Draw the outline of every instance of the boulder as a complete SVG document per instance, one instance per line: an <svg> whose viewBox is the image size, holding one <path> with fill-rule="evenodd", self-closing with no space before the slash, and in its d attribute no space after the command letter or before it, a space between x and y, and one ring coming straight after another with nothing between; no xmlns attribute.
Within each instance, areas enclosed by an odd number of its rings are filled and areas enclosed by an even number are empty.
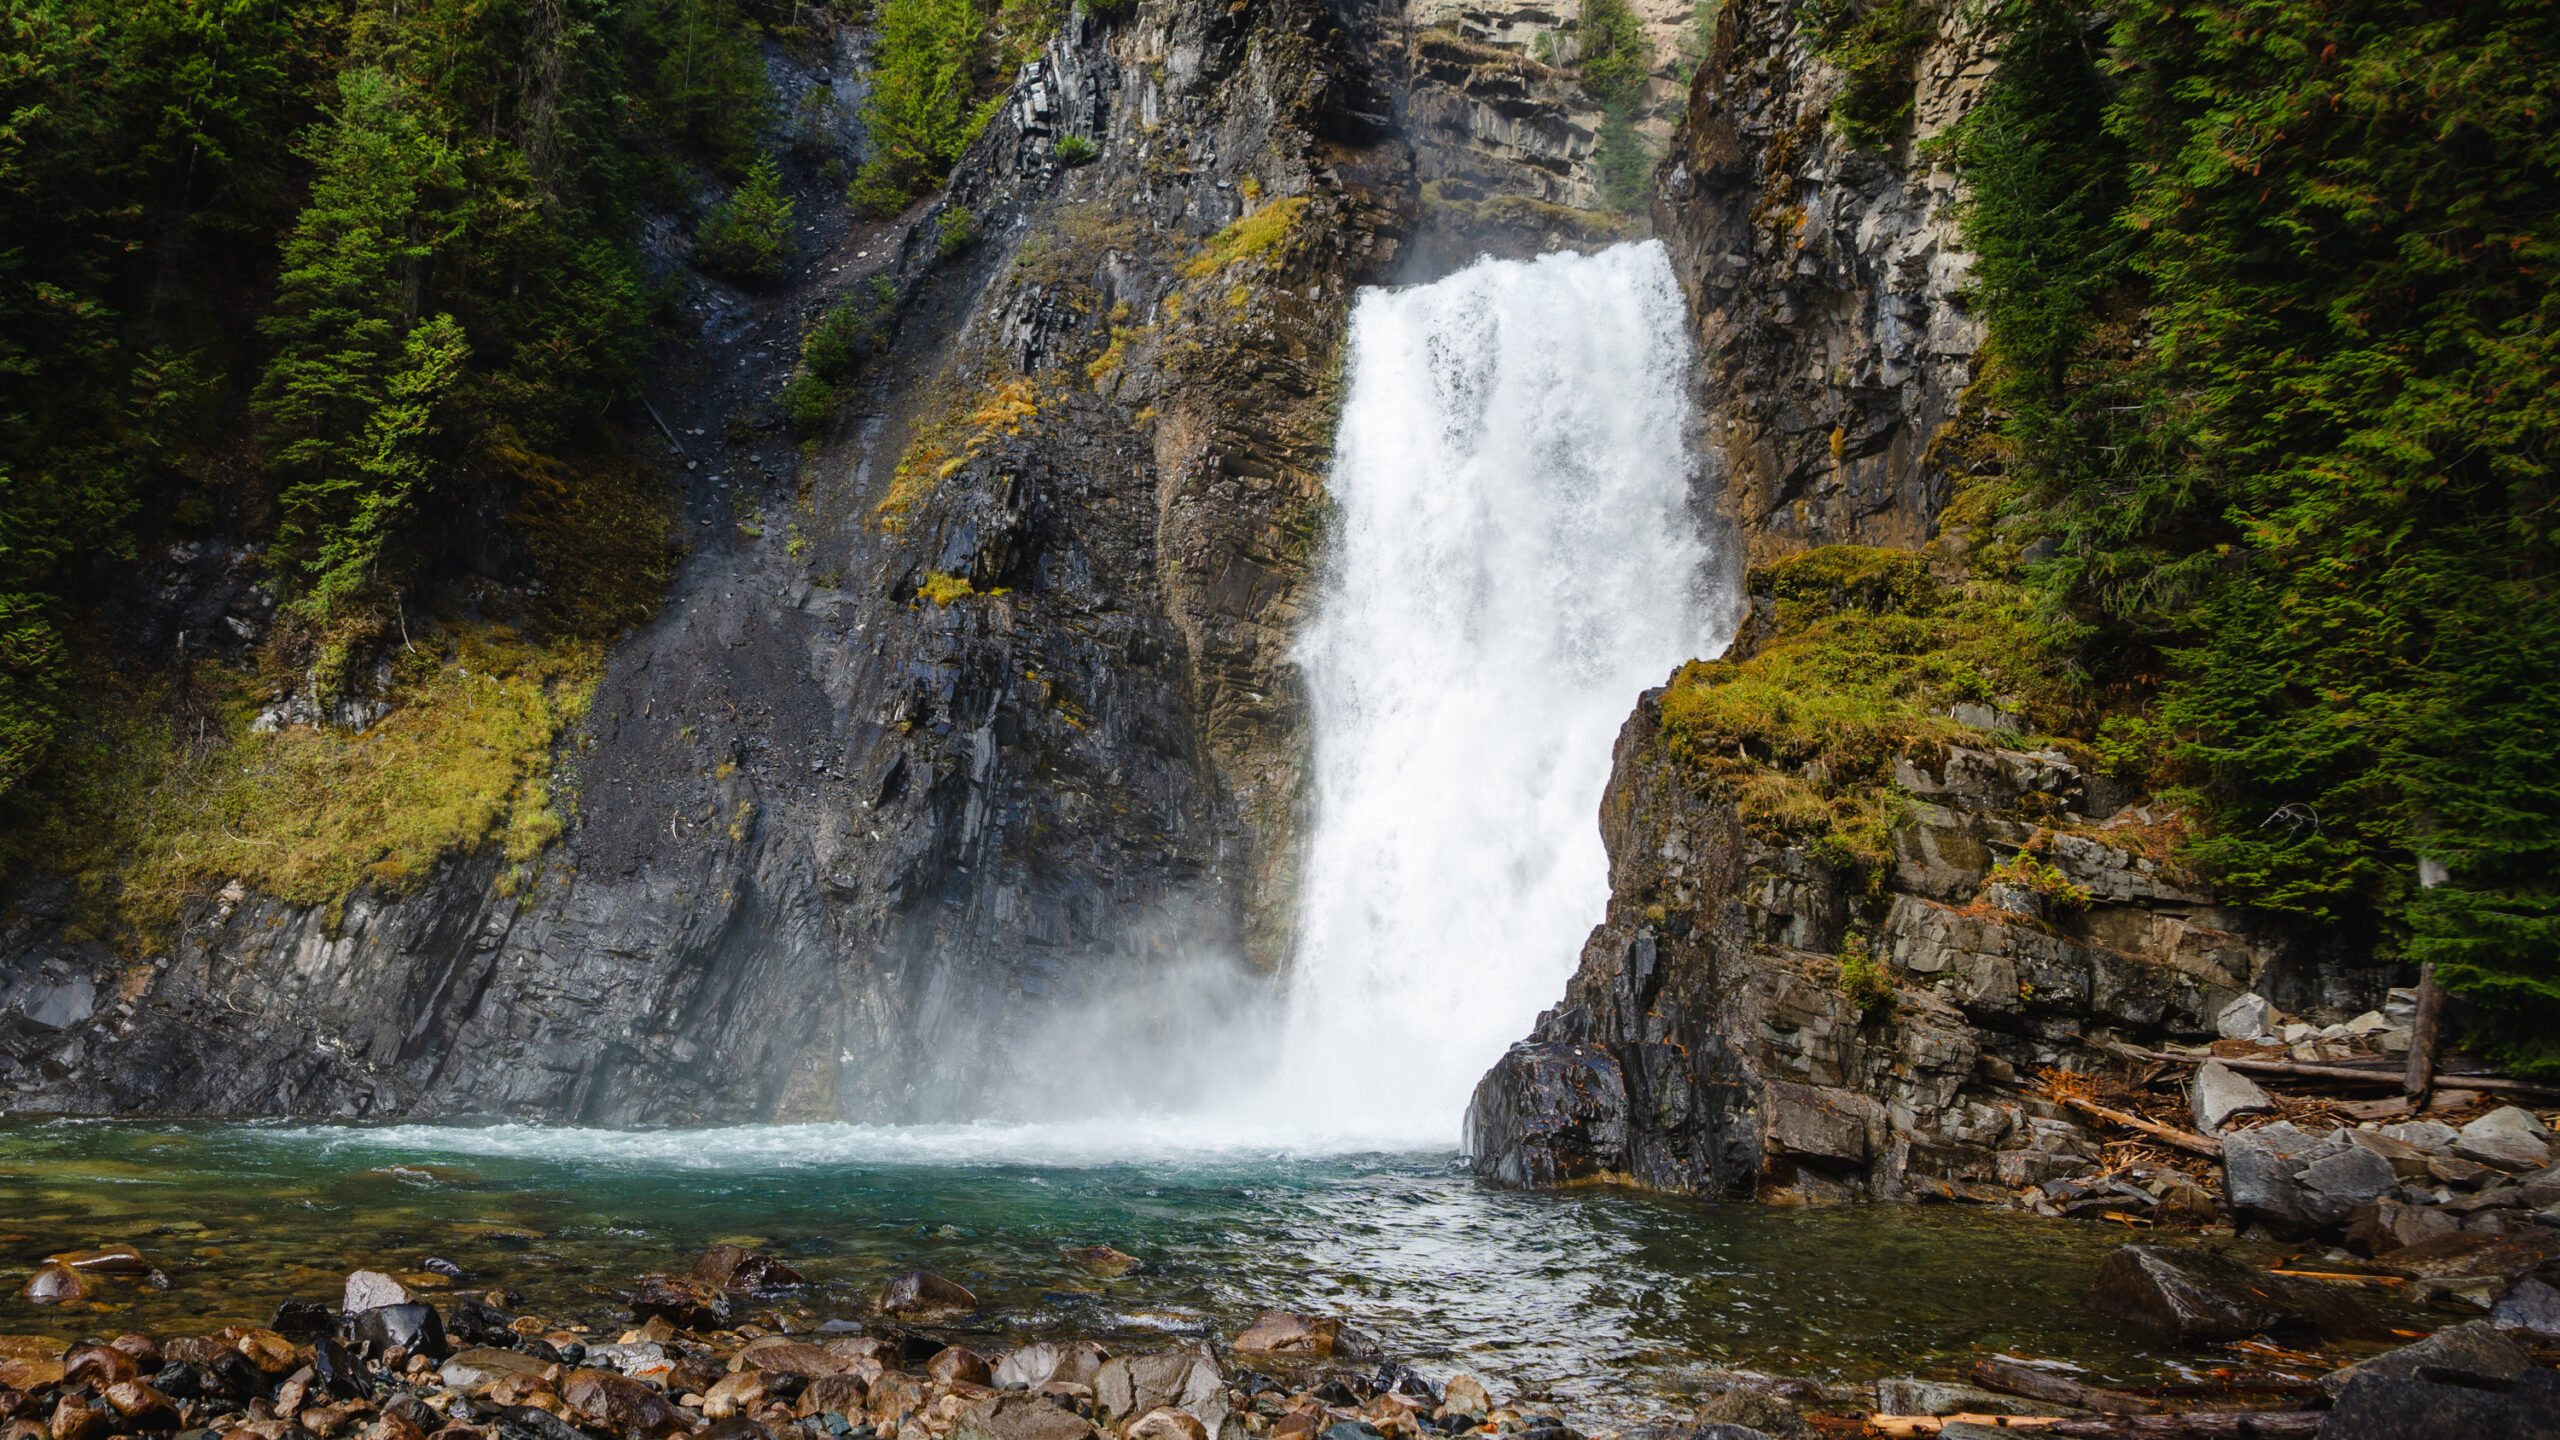
<svg viewBox="0 0 2560 1440"><path fill-rule="evenodd" d="M2399 1181L2389 1161L2371 1149L2349 1145L2304 1167L2293 1177L2299 1189L2301 1214L2312 1224L2324 1227L2345 1222L2358 1206L2397 1191Z"/></svg>
<svg viewBox="0 0 2560 1440"><path fill-rule="evenodd" d="M1215 1362L1201 1356L1182 1353L1114 1357L1102 1365L1092 1383L1096 1405L1112 1417L1125 1419L1159 1408L1186 1408L1215 1393L1224 1381Z"/></svg>
<svg viewBox="0 0 2560 1440"><path fill-rule="evenodd" d="M717 1420L744 1413L751 1414L763 1405L771 1394L776 1373L748 1368L725 1375L703 1394L702 1412L706 1418Z"/></svg>
<svg viewBox="0 0 2560 1440"><path fill-rule="evenodd" d="M559 1382L560 1399L581 1417L618 1435L655 1435L691 1427L689 1417L649 1386L610 1370L584 1368L571 1371Z"/></svg>
<svg viewBox="0 0 2560 1440"><path fill-rule="evenodd" d="M975 1312L979 1304L974 1294L958 1283L928 1271L916 1270L895 1278L882 1288L875 1300L875 1309L880 1313L918 1324L931 1324L962 1318Z"/></svg>
<svg viewBox="0 0 2560 1440"><path fill-rule="evenodd" d="M662 1319L678 1330L708 1331L724 1328L729 1318L729 1302L721 1289L684 1279L649 1275L625 1298L635 1318L642 1320Z"/></svg>
<svg viewBox="0 0 2560 1440"><path fill-rule="evenodd" d="M862 1414L866 1400L867 1388L862 1380L848 1373L822 1376L812 1380L803 1392L797 1404L796 1416L805 1419L832 1413L850 1418Z"/></svg>
<svg viewBox="0 0 2560 1440"><path fill-rule="evenodd" d="M22 1298L35 1305L58 1305L87 1301L94 1287L93 1282L71 1267L57 1263L47 1263L37 1268L22 1290Z"/></svg>
<svg viewBox="0 0 2560 1440"><path fill-rule="evenodd" d="M964 1347L949 1346L934 1355L928 1363L926 1372L930 1378L947 1385L956 1382L965 1382L983 1386L993 1384L993 1370L982 1356Z"/></svg>
<svg viewBox="0 0 2560 1440"><path fill-rule="evenodd" d="M1738 1386L1706 1398L1692 1419L1698 1427L1739 1426L1782 1440L1809 1440L1814 1432L1789 1401L1763 1390Z"/></svg>
<svg viewBox="0 0 2560 1440"><path fill-rule="evenodd" d="M412 1304L417 1299L409 1288L387 1273L369 1270L359 1270L350 1274L345 1281L341 1309L342 1314L353 1316L381 1307Z"/></svg>
<svg viewBox="0 0 2560 1440"><path fill-rule="evenodd" d="M2523 1332L2538 1342L2546 1344L2560 1340L2560 1291L2536 1278L2528 1277L2517 1281L2493 1307L2489 1322L2501 1330Z"/></svg>
<svg viewBox="0 0 2560 1440"><path fill-rule="evenodd" d="M2454 1156L2505 1172L2521 1172L2538 1170L2553 1163L2551 1147L2545 1142L2530 1135L2507 1133L2491 1133L2480 1135L2464 1134L2452 1147Z"/></svg>
<svg viewBox="0 0 2560 1440"><path fill-rule="evenodd" d="M2246 1215L2275 1219L2296 1227L2316 1224L2306 1207L2306 1195L2296 1175L2309 1166L2350 1148L2332 1135L2313 1136L2285 1121L2225 1136L2222 1143L2227 1197L2232 1205Z"/></svg>
<svg viewBox="0 0 2560 1440"><path fill-rule="evenodd" d="M1471 1416L1480 1420L1491 1412L1493 1404L1490 1394L1481 1382L1470 1374L1461 1373L1451 1376L1443 1391L1445 1413Z"/></svg>
<svg viewBox="0 0 2560 1440"><path fill-rule="evenodd" d="M873 1380L868 1387L865 1405L867 1415L876 1423L900 1421L922 1409L927 1398L927 1388L921 1378L902 1371L888 1371Z"/></svg>
<svg viewBox="0 0 2560 1440"><path fill-rule="evenodd" d="M1098 1440L1094 1425L1068 1410L1037 1397L1008 1393L965 1407L954 1425L948 1440Z"/></svg>
<svg viewBox="0 0 2560 1440"><path fill-rule="evenodd" d="M2243 994L2226 1004L2216 1015L2216 1031L2224 1039L2253 1039L2268 1032L2274 1013L2273 1007L2266 998L2253 992Z"/></svg>
<svg viewBox="0 0 2560 1440"><path fill-rule="evenodd" d="M2548 1143L2552 1138L2552 1133L2534 1113L2521 1107L2508 1104L2481 1116L2460 1127L2460 1132L2464 1137L2477 1138L2493 1135L2518 1135Z"/></svg>
<svg viewBox="0 0 2560 1440"><path fill-rule="evenodd" d="M482 1392L506 1374L542 1374L549 1366L533 1355L518 1351L477 1348L462 1351L445 1362L438 1375L444 1387L470 1394Z"/></svg>
<svg viewBox="0 0 2560 1440"><path fill-rule="evenodd" d="M2186 1344L2243 1339L2260 1332L2295 1333L2313 1330L2332 1338L2367 1338L2385 1334L2351 1297L2318 1283L2268 1274L2209 1250L2157 1245L2127 1245L2109 1255L2086 1299L2091 1308L2129 1322L2163 1339Z"/></svg>
<svg viewBox="0 0 2560 1440"><path fill-rule="evenodd" d="M2560 1374L2532 1371L2504 1393L2423 1379L2374 1374L2360 1375L2342 1389L2317 1432L2319 1440L2450 1440L2454 1437L2503 1437L2507 1440L2549 1440L2560 1433L2549 1417L2560 1414Z"/></svg>
<svg viewBox="0 0 2560 1440"><path fill-rule="evenodd" d="M2366 1256L2379 1257L2460 1229L2456 1218L2438 1209L2381 1197L2358 1207L2349 1218L2345 1237L2348 1248Z"/></svg>
<svg viewBox="0 0 2560 1440"><path fill-rule="evenodd" d="M685 1279L717 1289L739 1289L755 1292L805 1284L805 1278L782 1261L738 1246L724 1243L712 1245L696 1260Z"/></svg>
<svg viewBox="0 0 2560 1440"><path fill-rule="evenodd" d="M1103 1364L1110 1358L1107 1350L1089 1341L1030 1344L1008 1353L995 1368L992 1383L1002 1388L1032 1390L1051 1382L1091 1385Z"/></svg>
<svg viewBox="0 0 2560 1440"><path fill-rule="evenodd" d="M104 1386L100 1393L123 1422L123 1428L135 1431L173 1431L179 1428L179 1416L175 1402L148 1383L138 1380L123 1380Z"/></svg>
<svg viewBox="0 0 2560 1440"><path fill-rule="evenodd" d="M2200 1131L2211 1135L2236 1116L2268 1113L2274 1105L2265 1091L2246 1076L2215 1060L2208 1060L2199 1066L2190 1086L2190 1097L2193 1116Z"/></svg>
<svg viewBox="0 0 2560 1440"><path fill-rule="evenodd" d="M1262 1311L1252 1326L1236 1337L1231 1348L1241 1353L1322 1357L1334 1356L1340 1343L1342 1325L1338 1320L1275 1310Z"/></svg>
<svg viewBox="0 0 2560 1440"><path fill-rule="evenodd" d="M2380 1133L2430 1154L2447 1154L2460 1135L2458 1131L2440 1122L2422 1120L2383 1126Z"/></svg>
<svg viewBox="0 0 2560 1440"><path fill-rule="evenodd" d="M1136 1257L1128 1255L1107 1244L1070 1248L1063 1252L1065 1256L1105 1276L1114 1277L1126 1274L1139 1267L1141 1263Z"/></svg>
<svg viewBox="0 0 2560 1440"><path fill-rule="evenodd" d="M357 1315L353 1329L356 1341L378 1356L394 1346L404 1347L413 1355L423 1355L435 1361L451 1353L439 1313L429 1304L414 1302L373 1307Z"/></svg>
<svg viewBox="0 0 2560 1440"><path fill-rule="evenodd" d="M2348 1130L2343 1132L2343 1137L2349 1144L2373 1151L2391 1165L2394 1174L2405 1180L2428 1176L2431 1157L2424 1151L2377 1131Z"/></svg>
<svg viewBox="0 0 2560 1440"><path fill-rule="evenodd" d="M2434 1372L2428 1378L2474 1383L2510 1384L2532 1367L2531 1357L2490 1321L2478 1320L2441 1330L2422 1340L2331 1372L2319 1384L2334 1398L2357 1376L2369 1374L2401 1378L2418 1377L2422 1369Z"/></svg>
<svg viewBox="0 0 2560 1440"><path fill-rule="evenodd" d="M139 1371L132 1357L110 1346L92 1344L69 1349L63 1357L64 1382L75 1385L90 1383L101 1385L137 1378Z"/></svg>
<svg viewBox="0 0 2560 1440"><path fill-rule="evenodd" d="M1126 1427L1123 1433L1127 1440L1210 1440L1207 1430L1197 1418L1180 1410L1167 1408L1159 1408L1150 1411Z"/></svg>
<svg viewBox="0 0 2560 1440"><path fill-rule="evenodd" d="M113 1428L115 1417L103 1404L93 1405L81 1394L69 1394L58 1399L49 1424L50 1440L105 1440Z"/></svg>

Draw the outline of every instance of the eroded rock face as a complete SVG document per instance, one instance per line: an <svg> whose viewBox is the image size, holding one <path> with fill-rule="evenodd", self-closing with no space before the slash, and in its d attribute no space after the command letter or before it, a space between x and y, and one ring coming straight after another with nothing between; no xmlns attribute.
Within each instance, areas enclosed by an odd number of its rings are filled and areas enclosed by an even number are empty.
<svg viewBox="0 0 2560 1440"><path fill-rule="evenodd" d="M1289 650L1317 529L1335 363L1354 286L1393 272L1417 202L1389 85L1336 11L1313 0L1151 0L1111 25L1077 17L1032 64L939 198L898 225L846 225L833 183L793 170L805 213L835 228L779 298L681 276L707 318L694 352L665 358L650 390L669 444L691 461L690 553L663 614L617 648L558 777L571 830L531 866L465 854L415 892L304 912L236 889L194 906L163 965L136 968L61 944L43 916L7 939L0 1091L17 1110L384 1114L492 1113L603 1125L839 1117L903 1122L1106 1102L1113 1084L1172 1087L1154 1037L1256 1004L1287 945L1303 716ZM771 403L804 322L880 280L900 298L897 339L807 456ZM1257 206L1290 222L1202 261L1202 243ZM1098 143L1095 164L1056 163L1066 134ZM682 225L669 219L650 242L680 266ZM1107 1032L1125 1075L1074 1046ZM806 86L808 63L776 50L769 66ZM1062 1092L1063 1074L1097 1074L1096 1094Z"/></svg>

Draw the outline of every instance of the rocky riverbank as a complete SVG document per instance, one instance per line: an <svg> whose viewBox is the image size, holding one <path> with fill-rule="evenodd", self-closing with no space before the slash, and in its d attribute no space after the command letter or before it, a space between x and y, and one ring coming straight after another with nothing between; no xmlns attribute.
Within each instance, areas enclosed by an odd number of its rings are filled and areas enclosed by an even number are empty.
<svg viewBox="0 0 2560 1440"><path fill-rule="evenodd" d="M2483 1427L2444 1433L2539 1435L2560 1398L2560 1293L2528 1277L2510 1285L2495 1315L2425 1334L2366 1307L2345 1277L2261 1269L2204 1247L2125 1246L2100 1268L2086 1302L2178 1349L2221 1351L2190 1383L2114 1388L2086 1383L2066 1358L1983 1358L1964 1379L1905 1377L1852 1385L1734 1370L1700 1373L1684 1412L1605 1423L1464 1374L1430 1377L1339 1318L1269 1310L1235 1336L1142 1352L1077 1339L985 1348L979 1298L947 1277L915 1270L881 1283L860 1320L814 1315L802 1276L779 1257L715 1243L681 1273L647 1275L612 1293L628 1324L608 1328L521 1312L510 1290L478 1288L451 1262L347 1274L336 1303L283 1300L266 1325L192 1334L114 1333L119 1288L168 1283L137 1248L122 1246L55 1256L26 1285L21 1298L45 1308L50 1335L0 1336L0 1440L110 1440L116 1436L181 1435L190 1440L1168 1440L1419 1440L1425 1436L1517 1436L1529 1440L1800 1440L1818 1434L1976 1434L1975 1425L2076 1436L2283 1435L2371 1438L2411 1433L2409 1416L2466 1417ZM1099 1274L1121 1273L1144 1263L1105 1244L1071 1252Z"/></svg>

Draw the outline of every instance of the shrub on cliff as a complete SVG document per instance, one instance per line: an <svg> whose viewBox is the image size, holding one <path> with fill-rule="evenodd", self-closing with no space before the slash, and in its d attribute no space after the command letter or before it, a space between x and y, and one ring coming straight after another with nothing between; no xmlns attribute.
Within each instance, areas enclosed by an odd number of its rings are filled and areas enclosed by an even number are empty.
<svg viewBox="0 0 2560 1440"><path fill-rule="evenodd" d="M849 189L849 198L876 216L892 216L941 183L950 167L1004 103L1002 92L978 99L981 64L986 47L987 22L977 0L884 0L877 15L871 92L863 111L871 154Z"/></svg>
<svg viewBox="0 0 2560 1440"><path fill-rule="evenodd" d="M2214 825L2194 853L2230 898L2381 938L2384 953L2438 962L2445 983L2476 1004L2476 1037L2509 1063L2560 1072L2560 469L2560 128L2551 124L2551 72L2560 55L2560 9L2537 0L2450 5L2387 0L2140 0L2100 13L2076 0L2013 0L1993 17L2006 39L2002 67L1963 139L1996 405L2008 413L2016 484L2060 540L2039 584L2071 621L2081 661L2100 682L2157 688L2157 714L2202 785ZM2420 856L2443 867L2443 884L2419 885Z"/></svg>
<svg viewBox="0 0 2560 1440"><path fill-rule="evenodd" d="M706 270L750 283L768 283L781 277L792 249L795 206L781 188L778 165L767 155L757 161L742 184L707 211L696 232L693 261Z"/></svg>

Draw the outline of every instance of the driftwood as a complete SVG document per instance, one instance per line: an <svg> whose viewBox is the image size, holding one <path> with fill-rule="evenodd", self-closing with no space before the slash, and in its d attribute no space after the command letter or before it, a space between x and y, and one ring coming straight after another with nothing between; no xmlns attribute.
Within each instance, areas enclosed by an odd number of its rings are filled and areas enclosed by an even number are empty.
<svg viewBox="0 0 2560 1440"><path fill-rule="evenodd" d="M2219 1158L2222 1152L2220 1141L2157 1123L2127 1112L2113 1109L2079 1097L2062 1096L2061 1103L2096 1117L2152 1136L2174 1146L2210 1158Z"/></svg>
<svg viewBox="0 0 2560 1440"><path fill-rule="evenodd" d="M2339 1284L2388 1287L2402 1286L2409 1282L2403 1277L2335 1272L2325 1272L2284 1269L2274 1269L2268 1273L2299 1278L2304 1278Z"/></svg>
<svg viewBox="0 0 2560 1440"><path fill-rule="evenodd" d="M2194 1065L2210 1058L2233 1070L2261 1073L2299 1075L2354 1080L2386 1085L2401 1078L2397 1066L2332 1064L2211 1056L2176 1055L2124 1047L2117 1054ZM2560 1086L2488 1075L2477 1075L2454 1072L2436 1072L2434 1079L2448 1089L2496 1090L2541 1095L2560 1095Z"/></svg>
<svg viewBox="0 0 2560 1440"><path fill-rule="evenodd" d="M1973 1380L1984 1388L2081 1409L2117 1415L2141 1415L2157 1413L2162 1407L2152 1401L2103 1389L2048 1370L2005 1360L1983 1358L1972 1367Z"/></svg>
<svg viewBox="0 0 2560 1440"><path fill-rule="evenodd" d="M1898 1439L1939 1435L1946 1425L1959 1422L2017 1430L2022 1433L2079 1440L2312 1440L2327 1411L2239 1411L2235 1412L2194 1412L2132 1416L2048 1417L1965 1414L1942 1417L1872 1414L1866 1419L1874 1432Z"/></svg>
<svg viewBox="0 0 2560 1440"><path fill-rule="evenodd" d="M1889 1437L1935 1436L1948 1424L1960 1422L2017 1429L2029 1432L2043 1431L2060 1424L2063 1417L2001 1416L1969 1413L1945 1416L1904 1416L1875 1413L1866 1418L1872 1430Z"/></svg>
<svg viewBox="0 0 2560 1440"><path fill-rule="evenodd" d="M2436 1062L2444 994L2433 973L2433 966L2430 961L2422 966L2403 1087L2406 1094L2422 1103L2434 1087L2436 1079Z"/></svg>

